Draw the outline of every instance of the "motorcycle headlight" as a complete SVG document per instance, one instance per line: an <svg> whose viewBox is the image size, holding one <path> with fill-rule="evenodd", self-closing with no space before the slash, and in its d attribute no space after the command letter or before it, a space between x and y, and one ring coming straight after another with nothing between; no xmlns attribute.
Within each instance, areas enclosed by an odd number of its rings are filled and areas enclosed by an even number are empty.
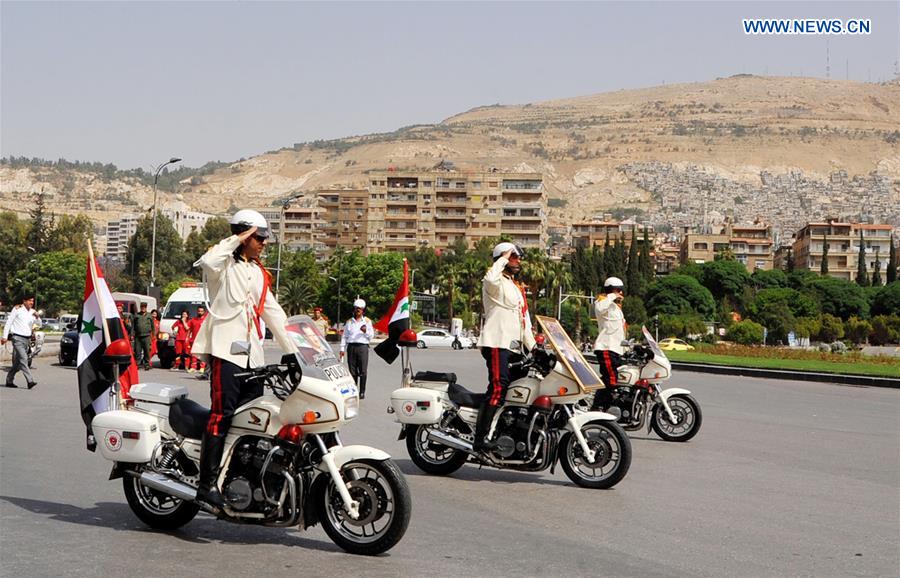
<svg viewBox="0 0 900 578"><path fill-rule="evenodd" d="M74 343L74 340L65 336L61 338L61 343L64 344L70 344Z"/></svg>
<svg viewBox="0 0 900 578"><path fill-rule="evenodd" d="M169 338L169 334L164 332L160 332L159 334L158 332L158 340L168 340Z"/></svg>
<svg viewBox="0 0 900 578"><path fill-rule="evenodd" d="M355 396L345 398L344 405L344 411L345 419L352 419L358 416L359 410L359 398Z"/></svg>

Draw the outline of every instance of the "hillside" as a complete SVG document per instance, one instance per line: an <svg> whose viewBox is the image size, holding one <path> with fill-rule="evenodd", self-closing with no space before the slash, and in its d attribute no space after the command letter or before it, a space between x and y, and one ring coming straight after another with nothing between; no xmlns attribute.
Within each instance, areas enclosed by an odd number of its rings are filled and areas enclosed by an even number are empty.
<svg viewBox="0 0 900 578"><path fill-rule="evenodd" d="M549 196L566 202L551 211L551 224L571 222L614 207L637 206L659 222L697 218L697 212L734 213L739 220L758 216L787 223L826 212L845 213L861 203L900 226L900 125L900 82L877 84L803 78L740 76L706 82L630 90L532 104L478 107L433 125L412 126L388 133L298 144L232 164L207 175L182 181L177 192L196 209L214 213L226 212L230 206L265 205L295 190L367 185L367 171L431 167L441 159L452 160L461 171L491 167L544 173ZM61 212L86 212L98 220L150 206L152 190L134 180L106 181L90 174L4 167L0 167L0 208L21 208L24 195L44 188L53 195L52 205ZM845 171L835 186L834 171ZM799 215L794 191L801 196ZM767 185L763 170L774 179Z"/></svg>

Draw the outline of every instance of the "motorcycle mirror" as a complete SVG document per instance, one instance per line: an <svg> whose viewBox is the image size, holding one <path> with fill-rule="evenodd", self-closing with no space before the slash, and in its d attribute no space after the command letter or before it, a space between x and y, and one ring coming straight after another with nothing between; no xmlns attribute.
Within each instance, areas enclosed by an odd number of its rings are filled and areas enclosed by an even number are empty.
<svg viewBox="0 0 900 578"><path fill-rule="evenodd" d="M520 341L518 340L511 340L509 349L512 351L519 351L522 349L522 345Z"/></svg>
<svg viewBox="0 0 900 578"><path fill-rule="evenodd" d="M250 343L247 341L235 341L231 343L230 354L233 355L250 355Z"/></svg>

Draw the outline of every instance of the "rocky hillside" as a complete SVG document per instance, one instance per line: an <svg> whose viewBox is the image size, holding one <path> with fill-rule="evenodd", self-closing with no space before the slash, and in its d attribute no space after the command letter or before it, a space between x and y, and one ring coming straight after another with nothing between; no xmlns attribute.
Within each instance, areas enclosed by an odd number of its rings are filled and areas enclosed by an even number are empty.
<svg viewBox="0 0 900 578"><path fill-rule="evenodd" d="M459 170L476 170L493 166L501 169L544 172L550 198L557 198L550 221L564 224L614 207L635 206L653 213L667 197L647 184L657 178L637 175L634 167L665 167L664 171L690 171L747 191L740 194L752 196L762 180L761 173L802 175L803 182L828 184L832 172L844 170L850 179L878 174L887 206L900 205L900 82L877 84L803 78L778 78L741 75L709 82L629 90L547 102L476 108L433 125L408 126L394 132L299 144L235 163L209 174L180 182L177 193L194 208L213 213L225 213L230 206L267 205L279 197L303 189L367 185L367 171L431 167L442 159L453 161ZM54 195L50 202L60 212L85 212L99 220L149 207L153 191L134 180L105 180L91 174L4 166L0 168L0 208L22 209L25 196L41 189ZM676 188L672 194L691 195L697 187Z"/></svg>

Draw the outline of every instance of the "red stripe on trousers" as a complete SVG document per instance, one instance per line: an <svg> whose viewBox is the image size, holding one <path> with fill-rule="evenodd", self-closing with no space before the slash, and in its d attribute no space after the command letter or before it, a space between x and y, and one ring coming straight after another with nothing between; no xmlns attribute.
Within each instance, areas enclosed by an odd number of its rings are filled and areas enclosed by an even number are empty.
<svg viewBox="0 0 900 578"><path fill-rule="evenodd" d="M212 436L219 436L219 426L222 419L222 399L221 376L221 369L222 361L214 357L210 359L211 369L211 394L211 411L207 427L207 433Z"/></svg>
<svg viewBox="0 0 900 578"><path fill-rule="evenodd" d="M502 387L499 360L500 362L499 350L495 348L491 348L491 360L492 364L491 369L492 394L489 400L489 405L493 406L497 406L499 403Z"/></svg>
<svg viewBox="0 0 900 578"><path fill-rule="evenodd" d="M603 354L609 377L610 382L609 384L610 386L617 385L617 376L612 367L611 360L610 356L608 351L604 351Z"/></svg>

